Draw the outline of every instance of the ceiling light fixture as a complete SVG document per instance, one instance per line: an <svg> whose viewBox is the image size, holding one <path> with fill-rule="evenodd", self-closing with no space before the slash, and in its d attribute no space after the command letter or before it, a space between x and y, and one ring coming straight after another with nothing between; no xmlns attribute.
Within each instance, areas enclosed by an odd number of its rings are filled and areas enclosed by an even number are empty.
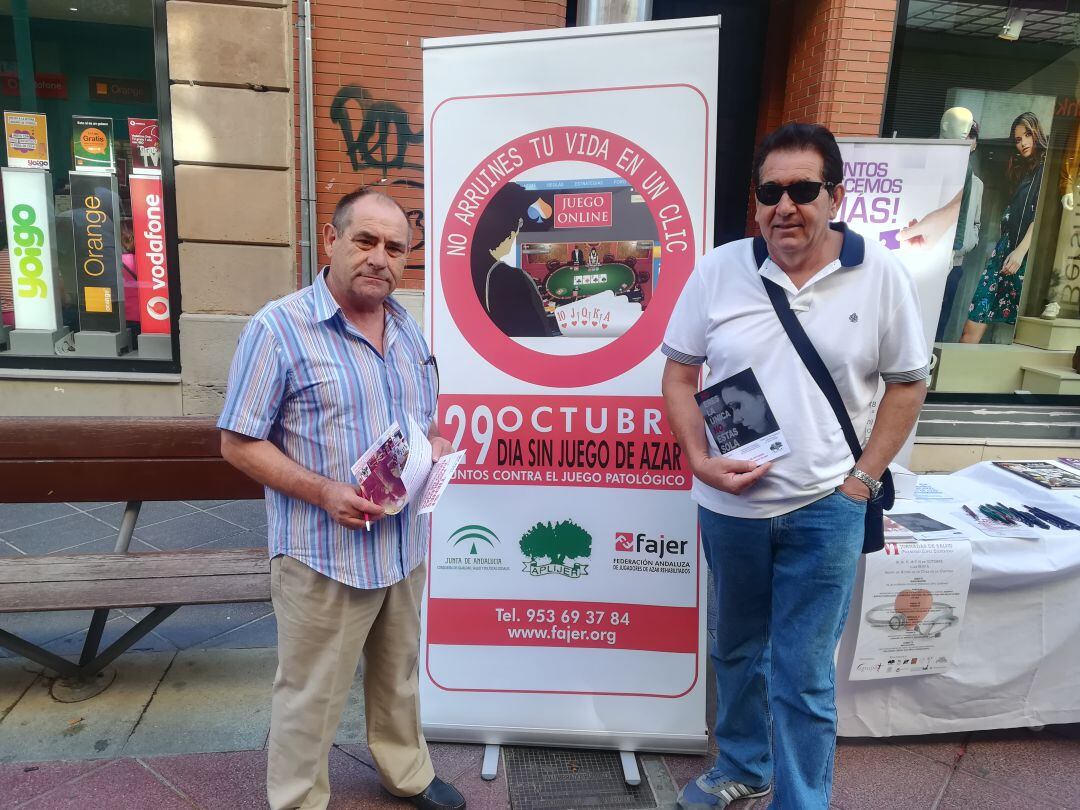
<svg viewBox="0 0 1080 810"><path fill-rule="evenodd" d="M1027 10L1010 6L998 38L1008 41L1015 41L1019 39L1021 31L1028 15Z"/></svg>

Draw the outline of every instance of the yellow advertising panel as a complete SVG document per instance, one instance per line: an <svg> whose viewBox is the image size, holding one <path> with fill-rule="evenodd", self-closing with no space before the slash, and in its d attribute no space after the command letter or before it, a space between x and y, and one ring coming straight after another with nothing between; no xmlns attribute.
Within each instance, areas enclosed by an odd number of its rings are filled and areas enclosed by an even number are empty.
<svg viewBox="0 0 1080 810"><path fill-rule="evenodd" d="M4 111L7 159L7 166L12 167L49 169L48 141L46 125L46 116L42 114L13 111Z"/></svg>

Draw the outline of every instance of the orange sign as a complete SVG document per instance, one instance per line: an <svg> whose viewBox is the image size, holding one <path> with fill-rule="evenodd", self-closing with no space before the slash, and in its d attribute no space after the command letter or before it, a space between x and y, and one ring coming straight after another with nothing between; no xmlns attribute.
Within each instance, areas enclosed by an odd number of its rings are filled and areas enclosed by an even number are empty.
<svg viewBox="0 0 1080 810"><path fill-rule="evenodd" d="M89 154L102 155L106 154L108 142L106 135L100 129L94 128L90 128L85 130L81 133L80 140L84 150Z"/></svg>

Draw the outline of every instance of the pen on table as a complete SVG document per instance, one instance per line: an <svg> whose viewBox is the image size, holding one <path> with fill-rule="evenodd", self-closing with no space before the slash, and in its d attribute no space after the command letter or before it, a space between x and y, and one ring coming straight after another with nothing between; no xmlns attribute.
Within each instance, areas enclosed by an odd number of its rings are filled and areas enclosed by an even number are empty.
<svg viewBox="0 0 1080 810"><path fill-rule="evenodd" d="M1024 506L1033 514L1061 529L1080 529L1080 526L1068 520L1040 508L1031 506L1025 504Z"/></svg>
<svg viewBox="0 0 1080 810"><path fill-rule="evenodd" d="M1041 518L1029 512L1020 510L1010 507L1011 512L1030 526L1046 530L1052 527Z"/></svg>
<svg viewBox="0 0 1080 810"><path fill-rule="evenodd" d="M1026 526L1032 527L1049 528L1048 526L1034 516L997 502L993 506Z"/></svg>
<svg viewBox="0 0 1080 810"><path fill-rule="evenodd" d="M988 511L986 512L998 522L1011 526L1016 525L1016 521L993 505L991 504L985 504L980 508Z"/></svg>
<svg viewBox="0 0 1080 810"><path fill-rule="evenodd" d="M993 522L1004 524L1006 523L998 513L985 505L978 506L978 511Z"/></svg>
<svg viewBox="0 0 1080 810"><path fill-rule="evenodd" d="M979 521L979 517L966 505L962 505L963 510L973 519L977 522Z"/></svg>

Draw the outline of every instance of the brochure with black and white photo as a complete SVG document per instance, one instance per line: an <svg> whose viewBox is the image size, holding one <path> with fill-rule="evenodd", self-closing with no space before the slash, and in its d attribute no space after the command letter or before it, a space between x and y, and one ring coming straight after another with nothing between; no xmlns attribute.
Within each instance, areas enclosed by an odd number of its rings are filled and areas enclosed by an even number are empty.
<svg viewBox="0 0 1080 810"><path fill-rule="evenodd" d="M695 394L695 398L704 416L710 440L721 455L727 458L761 463L789 455L790 449L752 369L747 368L718 382Z"/></svg>
<svg viewBox="0 0 1080 810"><path fill-rule="evenodd" d="M891 513L887 516L891 521L912 532L916 540L922 541L933 540L961 540L966 539L966 535L961 531L922 513Z"/></svg>

